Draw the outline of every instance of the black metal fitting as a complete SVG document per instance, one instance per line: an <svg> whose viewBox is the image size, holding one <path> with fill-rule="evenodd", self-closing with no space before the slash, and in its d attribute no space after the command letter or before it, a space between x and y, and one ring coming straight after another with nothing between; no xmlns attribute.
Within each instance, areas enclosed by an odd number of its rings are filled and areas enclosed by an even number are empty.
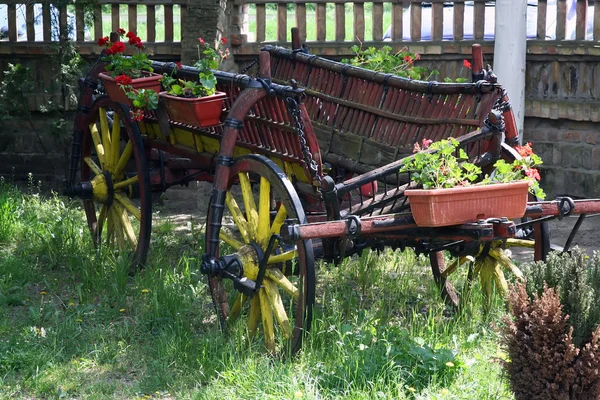
<svg viewBox="0 0 600 400"><path fill-rule="evenodd" d="M285 243L292 243L300 239L300 226L296 219L287 219L280 229L280 234L281 240Z"/></svg>
<svg viewBox="0 0 600 400"><path fill-rule="evenodd" d="M559 207L558 205L559 212L558 219L560 220L564 217L570 216L575 208L575 205L573 200L569 197L557 197L557 201L559 201Z"/></svg>
<svg viewBox="0 0 600 400"><path fill-rule="evenodd" d="M354 215L348 215L346 218L346 222L347 236L350 238L354 238L360 235L362 227L360 218L358 216Z"/></svg>
<svg viewBox="0 0 600 400"><path fill-rule="evenodd" d="M91 88L92 89L96 89L98 85L97 81L91 79L85 78L80 78L78 81L80 89L82 89L85 87Z"/></svg>
<svg viewBox="0 0 600 400"><path fill-rule="evenodd" d="M234 158L229 156L226 156L220 155L216 157L215 161L216 165L227 166L225 167L230 167L232 166L234 162Z"/></svg>
<svg viewBox="0 0 600 400"><path fill-rule="evenodd" d="M93 188L91 182L87 181L78 183L71 186L68 181L64 180L63 183L63 190L64 194L70 198L74 198L76 197L84 199L93 199Z"/></svg>
<svg viewBox="0 0 600 400"><path fill-rule="evenodd" d="M241 130L243 127L243 121L237 119L231 118L226 118L224 122L224 126L233 128L237 130Z"/></svg>
<svg viewBox="0 0 600 400"><path fill-rule="evenodd" d="M86 106L82 105L79 105L77 108L77 112L80 113L85 114L89 114L91 110L91 107Z"/></svg>
<svg viewBox="0 0 600 400"><path fill-rule="evenodd" d="M114 187L113 183L112 178L109 172L105 171L104 170L103 174L105 178L107 187L107 192L108 196L107 197L106 206L109 207L112 205L114 198Z"/></svg>
<svg viewBox="0 0 600 400"><path fill-rule="evenodd" d="M426 91L426 95L428 102L431 102L433 97L433 92L432 90L434 85L438 84L437 83L436 81L432 81L428 83Z"/></svg>

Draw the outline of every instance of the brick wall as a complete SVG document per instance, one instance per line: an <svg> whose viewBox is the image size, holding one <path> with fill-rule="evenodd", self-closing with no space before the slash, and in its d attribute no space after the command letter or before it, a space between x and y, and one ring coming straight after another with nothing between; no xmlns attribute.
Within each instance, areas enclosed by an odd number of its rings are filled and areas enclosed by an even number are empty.
<svg viewBox="0 0 600 400"><path fill-rule="evenodd" d="M532 143L535 152L541 156L544 162L542 169L542 186L551 198L556 195L565 194L573 196L592 198L600 197L600 137L599 122L586 122L563 119L554 120L541 118L529 117L525 119L524 136L524 141Z"/></svg>

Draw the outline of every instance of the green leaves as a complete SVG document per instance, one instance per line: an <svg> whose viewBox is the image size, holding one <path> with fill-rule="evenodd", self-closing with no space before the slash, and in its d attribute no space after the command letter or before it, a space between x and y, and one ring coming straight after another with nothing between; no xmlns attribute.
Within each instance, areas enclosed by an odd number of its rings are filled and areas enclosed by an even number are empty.
<svg viewBox="0 0 600 400"><path fill-rule="evenodd" d="M421 151L421 146L417 144L415 147L416 152L413 158L401 167L400 172L410 172L412 180L421 185L424 189L445 188L449 188L468 185L477 179L481 173L481 169L477 166L471 163L463 161L468 159L466 152L462 149L458 148L459 142L455 139L447 139L431 144L428 151ZM429 141L424 139L422 143L425 150Z"/></svg>

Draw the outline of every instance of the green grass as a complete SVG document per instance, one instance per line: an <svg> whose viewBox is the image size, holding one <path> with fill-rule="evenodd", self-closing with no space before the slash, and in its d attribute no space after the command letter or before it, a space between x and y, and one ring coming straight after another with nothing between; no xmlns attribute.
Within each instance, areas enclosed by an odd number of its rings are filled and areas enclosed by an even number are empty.
<svg viewBox="0 0 600 400"><path fill-rule="evenodd" d="M95 399L120 398L249 399L512 399L500 363L504 356L495 330L504 309L498 300L489 315L482 315L482 299L475 293L471 304L459 314L452 314L443 304L432 281L426 259L411 252L367 252L338 266L321 264L318 273L317 303L312 331L298 357L284 362L266 355L261 342L245 343L244 332L221 333L216 326L215 315L204 278L197 275L203 237L196 231L180 234L166 217L155 229L148 268L134 277L127 276L127 262L112 253L94 251L80 206L57 196L40 196L0 183L0 398L72 398Z"/></svg>

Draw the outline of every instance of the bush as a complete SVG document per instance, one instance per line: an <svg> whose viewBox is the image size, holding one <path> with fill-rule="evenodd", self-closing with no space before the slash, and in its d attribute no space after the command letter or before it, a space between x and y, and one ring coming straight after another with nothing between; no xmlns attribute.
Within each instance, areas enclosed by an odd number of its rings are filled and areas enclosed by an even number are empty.
<svg viewBox="0 0 600 400"><path fill-rule="evenodd" d="M581 250L577 248L570 254L550 253L547 261L522 266L527 283L513 287L509 296L509 302L512 318L505 318L502 342L508 349L510 361L505 364L516 399L600 399L600 302L600 256L596 253L591 259Z"/></svg>
<svg viewBox="0 0 600 400"><path fill-rule="evenodd" d="M558 293L552 288L544 287L541 296L535 295L531 301L523 284L519 284L510 294L509 301L514 319L507 318L503 333L503 342L507 346L510 359L505 365L510 377L510 383L516 399L539 400L560 399L598 399L600 395L600 351L599 347L600 327L593 331L591 341L580 348L573 343L573 328L567 325L569 317L563 313Z"/></svg>
<svg viewBox="0 0 600 400"><path fill-rule="evenodd" d="M569 315L569 323L574 329L574 342L578 347L590 339L593 332L600 323L600 254L596 253L590 258L582 249L574 248L571 254L554 252L549 254L546 262L540 262L524 265L522 269L527 282L527 292L530 298L535 294L541 296L545 286L559 289L561 303L564 307L564 312Z"/></svg>

